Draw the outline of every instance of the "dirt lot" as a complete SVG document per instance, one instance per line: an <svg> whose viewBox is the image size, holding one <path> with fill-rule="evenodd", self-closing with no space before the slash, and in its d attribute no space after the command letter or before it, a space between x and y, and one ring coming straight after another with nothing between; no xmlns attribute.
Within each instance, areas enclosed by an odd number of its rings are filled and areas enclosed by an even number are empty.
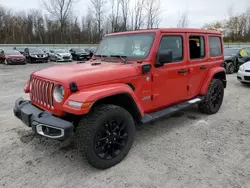
<svg viewBox="0 0 250 188"><path fill-rule="evenodd" d="M23 91L23 87L31 72L37 69L53 65L51 63L45 64L8 66L0 65L0 149L0 187L16 188L21 187L51 187L98 188L107 187L111 188L134 187L152 188L156 187L187 188L202 188L207 187L230 188L250 187L250 86L245 86L238 82L235 75L228 76L228 84L223 105L218 114L208 116L200 114L195 106L177 114L170 118L158 121L152 124L146 125L137 131L135 142L128 156L119 165L104 171L96 170L83 161L77 152L74 142L59 142L33 135L29 128L25 127L22 122L15 118L12 111L15 99L21 96L28 97Z"/></svg>

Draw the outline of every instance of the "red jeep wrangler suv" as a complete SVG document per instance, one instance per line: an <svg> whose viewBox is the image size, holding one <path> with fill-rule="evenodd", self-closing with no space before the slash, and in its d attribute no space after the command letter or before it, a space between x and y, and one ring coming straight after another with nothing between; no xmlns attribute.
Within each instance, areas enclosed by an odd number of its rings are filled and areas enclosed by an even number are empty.
<svg viewBox="0 0 250 188"><path fill-rule="evenodd" d="M197 104L200 111L207 114L214 114L220 109L223 99L226 82L225 70L222 66L224 57L222 35L215 31L196 29L154 29L150 30L141 30L108 34L103 38L93 56L89 61L68 65L60 65L36 71L32 73L24 89L30 96L30 100L17 99L15 103L14 114L38 134L54 139L63 140L75 135L77 140L79 150L86 158L91 165L97 168L102 169L111 167L123 160L130 150L134 140L135 130L135 125L148 122L173 113L190 105Z"/></svg>

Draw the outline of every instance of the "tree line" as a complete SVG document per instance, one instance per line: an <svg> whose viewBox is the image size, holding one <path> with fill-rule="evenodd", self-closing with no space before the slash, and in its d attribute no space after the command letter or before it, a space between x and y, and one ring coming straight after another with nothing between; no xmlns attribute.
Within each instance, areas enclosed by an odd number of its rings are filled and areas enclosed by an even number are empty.
<svg viewBox="0 0 250 188"><path fill-rule="evenodd" d="M69 43L73 44L90 43L98 43L106 33L140 29L145 28L153 28L158 27L161 20L160 18L161 10L161 0L136 0L135 2L130 0L89 0L89 8L85 15L80 18L73 13L73 7L78 4L76 0L41 0L44 9L48 13L42 14L40 10L33 9L26 11L14 12L7 8L0 5L0 43L5 44L56 44L60 44Z"/></svg>
<svg viewBox="0 0 250 188"><path fill-rule="evenodd" d="M33 9L26 11L15 12L10 9L0 5L0 44L84 44L82 43L94 44L99 43L104 34L112 32L117 32L150 28L158 28L161 21L162 12L164 11L162 1L164 0L88 0L89 9L84 16L74 15L73 9L80 0L41 0L41 4L46 12L44 15L40 10ZM223 33L225 42L250 42L250 8L240 14L234 13L232 7L228 12L228 19L217 21L210 23L205 23L202 28L217 30ZM188 12L184 11L179 16L176 27L188 27L191 20L188 19Z"/></svg>
<svg viewBox="0 0 250 188"><path fill-rule="evenodd" d="M217 21L210 23L204 25L203 28L216 30L222 32L224 37L224 41L227 42L250 42L250 7L249 7L242 13L235 13L233 12L233 8L230 8L228 11L228 19L222 20Z"/></svg>

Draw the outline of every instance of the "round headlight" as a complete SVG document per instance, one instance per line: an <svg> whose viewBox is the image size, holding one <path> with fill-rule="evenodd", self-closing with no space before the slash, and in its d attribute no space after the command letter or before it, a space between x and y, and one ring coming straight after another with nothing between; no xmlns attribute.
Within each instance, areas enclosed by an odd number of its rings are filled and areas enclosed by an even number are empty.
<svg viewBox="0 0 250 188"><path fill-rule="evenodd" d="M58 102L62 102L62 101L64 97L64 89L62 85L58 85L54 88L53 95L53 96L57 103Z"/></svg>

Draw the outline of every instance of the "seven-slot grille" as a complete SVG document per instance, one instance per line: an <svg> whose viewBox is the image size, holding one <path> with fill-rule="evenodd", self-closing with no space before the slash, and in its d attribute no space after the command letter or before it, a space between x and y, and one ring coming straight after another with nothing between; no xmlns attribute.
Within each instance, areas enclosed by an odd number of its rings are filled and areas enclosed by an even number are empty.
<svg viewBox="0 0 250 188"><path fill-rule="evenodd" d="M31 95L32 93L31 100L39 104L48 108L54 108L53 101L53 95L54 83L40 79L36 78L33 77L31 83L32 81Z"/></svg>

